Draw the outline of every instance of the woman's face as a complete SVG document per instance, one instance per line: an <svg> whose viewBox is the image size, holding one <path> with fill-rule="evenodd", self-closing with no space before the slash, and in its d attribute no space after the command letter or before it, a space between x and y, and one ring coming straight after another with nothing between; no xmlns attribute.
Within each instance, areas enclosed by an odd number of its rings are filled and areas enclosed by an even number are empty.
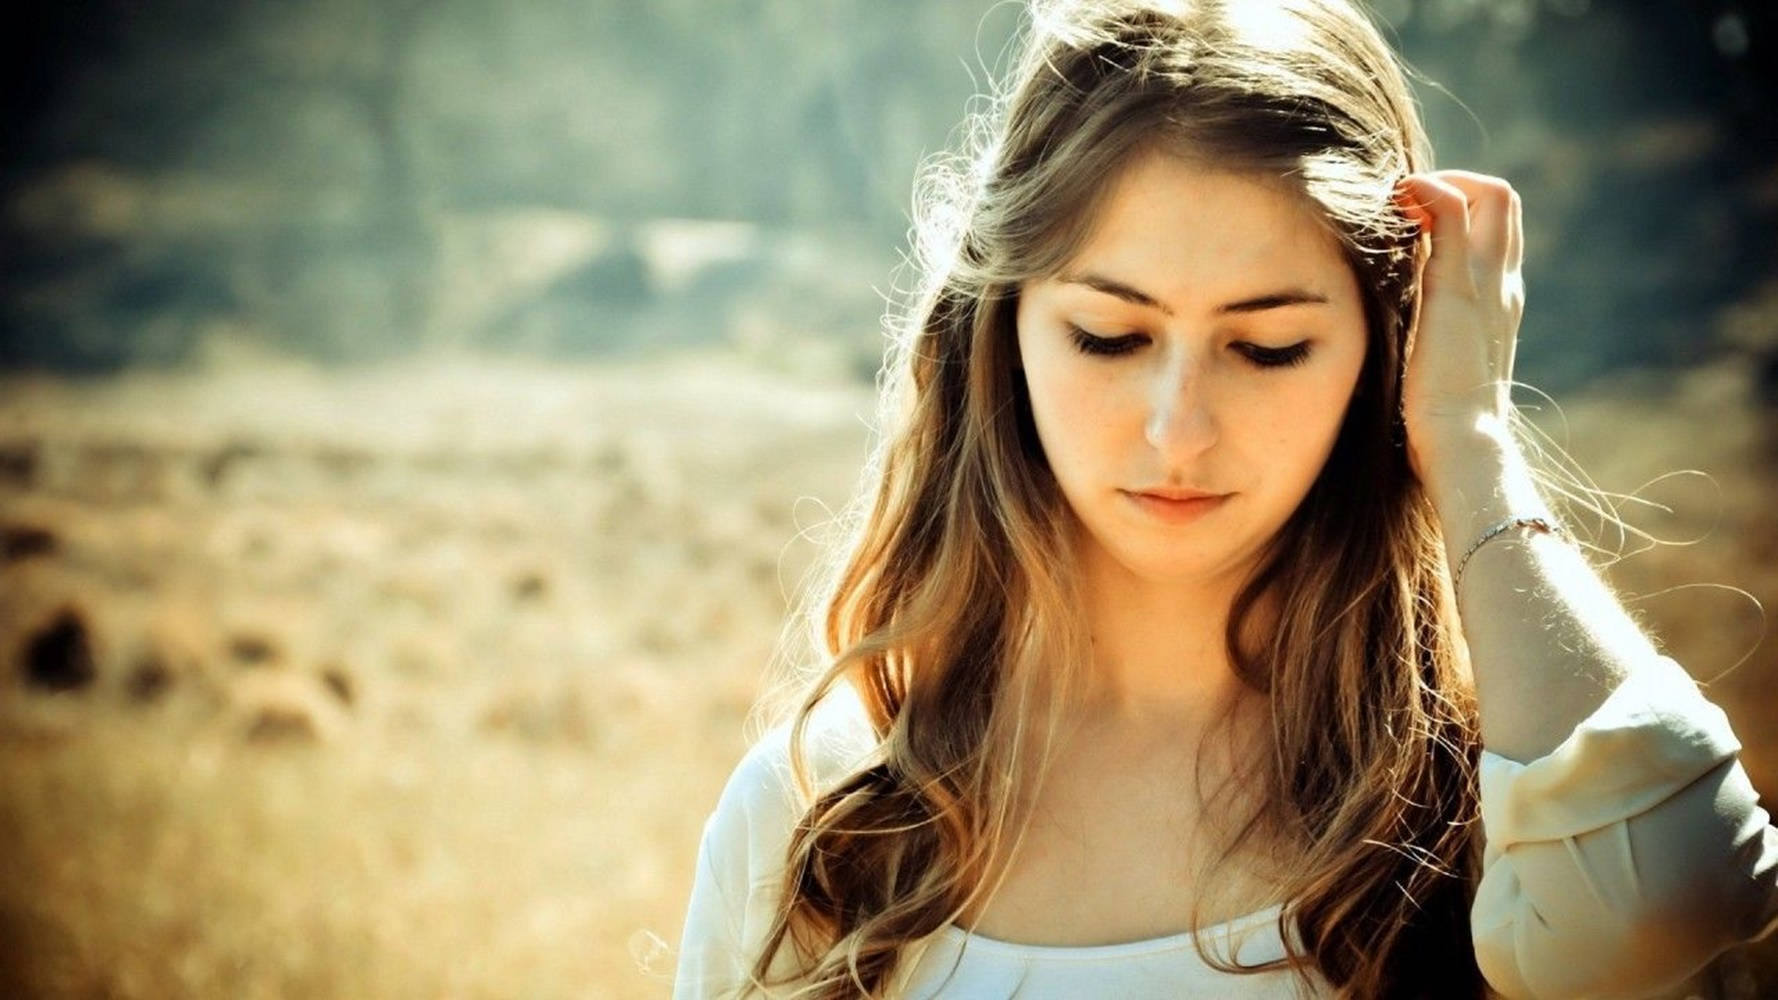
<svg viewBox="0 0 1778 1000"><path fill-rule="evenodd" d="M1203 170L1155 153L1135 162L1117 180L1088 243L1059 275L1022 285L1017 310L1018 347L1039 439L1059 487L1084 528L1084 559L1109 558L1140 578L1156 582L1204 581L1245 570L1303 500L1331 451L1364 360L1367 338L1359 287L1336 242L1301 202L1250 177ZM1140 497L1150 491L1204 491L1221 499L1169 503Z"/></svg>

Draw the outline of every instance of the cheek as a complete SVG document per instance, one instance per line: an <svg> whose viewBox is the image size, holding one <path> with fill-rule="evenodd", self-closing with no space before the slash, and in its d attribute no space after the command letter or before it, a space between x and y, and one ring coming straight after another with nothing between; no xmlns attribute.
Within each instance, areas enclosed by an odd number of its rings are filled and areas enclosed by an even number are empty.
<svg viewBox="0 0 1778 1000"><path fill-rule="evenodd" d="M1067 466L1079 465L1107 452L1102 442L1110 428L1115 426L1115 393L1103 376L1082 365L1069 363L1069 359L1052 357L1031 360L1026 369L1027 387L1038 432L1046 454L1059 476L1066 478Z"/></svg>
<svg viewBox="0 0 1778 1000"><path fill-rule="evenodd" d="M1305 491L1319 474L1336 441L1351 394L1352 383L1332 379L1301 387L1301 391L1290 394L1288 405L1275 409L1269 428L1269 442L1274 454L1291 457L1289 477L1294 487Z"/></svg>

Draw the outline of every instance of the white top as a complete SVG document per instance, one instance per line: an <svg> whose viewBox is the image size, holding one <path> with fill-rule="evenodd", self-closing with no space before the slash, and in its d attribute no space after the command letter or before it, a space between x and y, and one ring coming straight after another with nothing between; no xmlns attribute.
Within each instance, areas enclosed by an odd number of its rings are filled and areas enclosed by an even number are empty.
<svg viewBox="0 0 1778 1000"><path fill-rule="evenodd" d="M1007 943L947 925L935 936L927 952L903 976L899 994L912 998L1030 998L1034 1000L1067 1000L1110 995L1125 997L1232 997L1292 1000L1299 997L1299 980L1289 971L1273 971L1236 977L1207 965L1197 953L1191 932L1102 946L1061 947ZM1248 966L1286 957L1276 926L1282 903L1199 930L1209 952L1226 961L1231 956ZM1325 980L1315 976L1321 987L1329 993Z"/></svg>
<svg viewBox="0 0 1778 1000"><path fill-rule="evenodd" d="M1778 836L1737 758L1741 746L1720 709L1704 698L1683 668L1664 655L1637 669L1551 753L1525 764L1482 749L1479 774L1484 845L1483 869L1470 914L1478 965L1492 987L1507 998L1644 996L1679 984L1725 949L1778 929ZM1089 948L1038 946L993 940L949 924L906 953L895 994L912 998L1078 998L1296 998L1297 977L1288 970L1242 975L1218 971L1200 960L1189 933ZM677 962L674 1000L722 997L740 983L770 924L791 830L802 814L792 789L786 723L769 732L739 761L704 829ZM869 729L855 707L819 710L809 729L809 757L818 784L838 780L868 749ZM1275 906L1200 931L1210 953L1252 964L1285 955ZM1334 992L1317 976L1320 996Z"/></svg>

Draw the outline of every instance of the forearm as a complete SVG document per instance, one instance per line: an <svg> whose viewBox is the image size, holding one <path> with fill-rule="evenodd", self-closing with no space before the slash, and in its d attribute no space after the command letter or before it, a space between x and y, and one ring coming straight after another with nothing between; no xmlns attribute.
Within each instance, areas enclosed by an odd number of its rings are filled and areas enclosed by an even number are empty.
<svg viewBox="0 0 1778 1000"><path fill-rule="evenodd" d="M1534 528L1514 528L1482 545L1467 561L1456 597L1460 622L1476 681L1484 748L1507 758L1528 763L1558 746L1629 674L1656 654L1656 649L1575 546ZM1505 519L1543 510L1535 483L1521 454L1506 434L1477 432L1454 438L1426 484L1440 519L1452 569L1485 530Z"/></svg>

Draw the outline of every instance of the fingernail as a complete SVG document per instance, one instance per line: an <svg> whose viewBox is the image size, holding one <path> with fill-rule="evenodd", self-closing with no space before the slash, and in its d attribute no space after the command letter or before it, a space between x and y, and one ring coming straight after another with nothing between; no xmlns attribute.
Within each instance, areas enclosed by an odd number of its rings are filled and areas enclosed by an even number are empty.
<svg viewBox="0 0 1778 1000"><path fill-rule="evenodd" d="M1394 196L1393 200L1409 218L1423 228L1429 220L1425 212L1408 191L1398 191Z"/></svg>

